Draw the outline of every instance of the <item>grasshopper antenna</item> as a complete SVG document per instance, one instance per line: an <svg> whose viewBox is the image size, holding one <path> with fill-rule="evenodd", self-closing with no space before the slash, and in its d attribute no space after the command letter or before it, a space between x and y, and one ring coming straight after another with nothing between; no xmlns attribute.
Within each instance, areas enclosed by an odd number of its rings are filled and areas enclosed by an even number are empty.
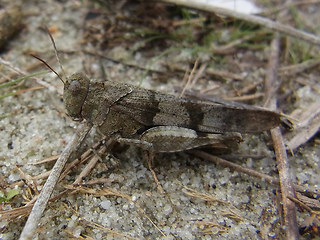
<svg viewBox="0 0 320 240"><path fill-rule="evenodd" d="M62 66L60 59L58 55L58 53L54 39L48 28L49 27L45 27L45 29L50 38L51 41L53 45L56 57L57 60L60 67L61 71L63 75L63 77L66 77L66 75Z"/></svg>
<svg viewBox="0 0 320 240"><path fill-rule="evenodd" d="M54 72L63 83L64 85L65 83L65 82L57 72L44 60L39 57L35 55L30 53L30 57L31 56L35 58L40 61L45 65L53 72Z"/></svg>

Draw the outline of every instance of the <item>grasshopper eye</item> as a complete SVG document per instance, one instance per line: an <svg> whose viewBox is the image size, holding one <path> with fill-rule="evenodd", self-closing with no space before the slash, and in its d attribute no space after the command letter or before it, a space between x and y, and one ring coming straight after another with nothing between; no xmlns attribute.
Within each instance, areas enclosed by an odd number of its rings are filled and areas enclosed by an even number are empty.
<svg viewBox="0 0 320 240"><path fill-rule="evenodd" d="M72 95L74 95L78 94L81 90L81 85L79 81L77 80L73 80L70 84L68 88L70 91Z"/></svg>

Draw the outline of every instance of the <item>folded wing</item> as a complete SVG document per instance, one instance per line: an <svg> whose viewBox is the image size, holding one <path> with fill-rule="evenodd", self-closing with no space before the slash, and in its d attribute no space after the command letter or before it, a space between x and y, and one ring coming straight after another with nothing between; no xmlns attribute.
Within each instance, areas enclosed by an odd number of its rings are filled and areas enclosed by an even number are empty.
<svg viewBox="0 0 320 240"><path fill-rule="evenodd" d="M215 133L226 132L258 132L274 128L280 124L280 115L274 112L261 109L249 109L233 107L199 101L195 101L185 98L180 98L170 95L164 94L149 90L135 88L131 93L122 98L111 106L112 109L125 113L140 123L149 126L176 126L188 128L201 132Z"/></svg>

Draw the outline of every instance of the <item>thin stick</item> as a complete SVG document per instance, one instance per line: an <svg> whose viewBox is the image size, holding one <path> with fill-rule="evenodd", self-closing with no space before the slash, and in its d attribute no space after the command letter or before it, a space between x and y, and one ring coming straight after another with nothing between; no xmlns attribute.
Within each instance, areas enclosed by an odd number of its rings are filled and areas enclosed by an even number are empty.
<svg viewBox="0 0 320 240"><path fill-rule="evenodd" d="M287 239L293 240L294 239L299 239L299 235L296 212L297 210L294 202L289 199L289 196L295 197L295 191L290 177L289 164L288 160L285 146L281 132L280 127L276 127L278 128L271 129L271 135L273 140L275 153L278 165L279 176L284 215L285 224L286 228L285 228ZM266 93L268 104L266 105L275 111L277 107L277 103L275 95L277 83L277 75L279 63L280 43L280 39L278 36L271 42L271 52L267 71L267 75L265 80L266 84Z"/></svg>
<svg viewBox="0 0 320 240"><path fill-rule="evenodd" d="M217 76L224 79L237 80L242 81L246 78L240 75L241 74L234 73L227 71L221 70L217 70L213 68L207 68L206 71L207 74Z"/></svg>
<svg viewBox="0 0 320 240"><path fill-rule="evenodd" d="M171 3L188 7L208 12L213 12L217 14L235 18L239 19L256 24L261 25L265 27L293 37L298 38L317 45L320 45L320 38L315 35L305 32L301 30L298 30L290 26L285 25L279 22L275 21L262 17L246 14L227 9L214 6L210 5L212 4L203 3L193 0L161 0L164 2Z"/></svg>
<svg viewBox="0 0 320 240"><path fill-rule="evenodd" d="M297 119L297 123L294 128L293 131L287 132L285 136L287 149L293 150L297 148L308 141L319 131L320 127L320 99L313 103L308 105L308 107L299 108L289 115L294 119Z"/></svg>
<svg viewBox="0 0 320 240"><path fill-rule="evenodd" d="M308 60L298 64L288 65L290 66L281 67L279 70L279 74L283 75L288 76L296 75L300 73L304 73L308 71L310 69L315 68L320 65L320 59L312 59Z"/></svg>
<svg viewBox="0 0 320 240"><path fill-rule="evenodd" d="M247 168L235 163L226 160L216 156L207 153L203 151L197 150L193 150L189 152L193 154L196 156L215 163L215 164L227 167L235 170L238 172L244 173L250 176L258 178L263 180L269 183L279 186L281 181L277 178L275 178L263 173L261 173L252 169ZM308 187L306 187L294 184L294 186L295 190L302 193L306 193L307 192L311 194L319 194L319 191L316 189Z"/></svg>
<svg viewBox="0 0 320 240"><path fill-rule="evenodd" d="M246 101L259 98L262 97L264 97L264 94L262 93L254 93L254 94L239 96L232 97L228 97L224 98L224 100L235 101Z"/></svg>
<svg viewBox="0 0 320 240"><path fill-rule="evenodd" d="M60 182L66 176L67 176L70 171L77 166L84 163L85 162L90 158L93 153L93 149L98 149L102 144L103 146L103 141L106 139L104 138L97 143L90 149L83 153L80 157L81 158L76 159L67 165L64 170L60 176L59 180L57 181Z"/></svg>
<svg viewBox="0 0 320 240"><path fill-rule="evenodd" d="M101 158L100 156L107 150L107 146L102 146L101 148L95 156L93 156L89 163L82 171L74 182L73 184L77 184L81 183L82 179L88 175Z"/></svg>
<svg viewBox="0 0 320 240"><path fill-rule="evenodd" d="M79 147L91 128L90 124L83 124L78 126L77 131L70 142L63 151L53 167L51 172L36 202L33 207L31 212L25 225L19 239L22 240L27 240L32 239L34 233L37 227L41 217L46 207L48 201L58 180L62 170L65 164L69 158L72 153Z"/></svg>
<svg viewBox="0 0 320 240"><path fill-rule="evenodd" d="M278 161L278 168L280 180L280 184L282 197L286 230L287 239L299 239L299 235L296 211L297 210L295 204L289 198L290 196L293 197L295 196L295 192L291 181L289 168L289 164L287 156L286 149L284 144L282 135L279 126L278 128L272 129L271 133L274 144L276 157Z"/></svg>
<svg viewBox="0 0 320 240"><path fill-rule="evenodd" d="M184 87L182 91L179 96L180 97L181 97L185 94L184 93L188 87L189 87L193 77L195 71L198 65L199 58L197 58L188 78L187 82Z"/></svg>

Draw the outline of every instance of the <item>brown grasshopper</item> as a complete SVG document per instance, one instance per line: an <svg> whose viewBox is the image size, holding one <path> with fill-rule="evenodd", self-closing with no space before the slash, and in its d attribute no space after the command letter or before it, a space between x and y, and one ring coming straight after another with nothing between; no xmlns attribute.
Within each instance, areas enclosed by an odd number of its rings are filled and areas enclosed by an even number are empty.
<svg viewBox="0 0 320 240"><path fill-rule="evenodd" d="M74 120L79 121L86 119L89 124L93 125L105 136L120 142L138 145L151 152L176 152L216 144L228 145L229 141L238 142L242 139L239 133L259 132L271 129L279 125L281 121L281 115L274 112L250 106L242 106L238 104L228 105L177 97L123 83L108 81L100 82L91 80L82 73L75 73L64 81L55 70L50 67L44 60L32 55L42 62L56 74L64 84L64 92L63 96L68 115ZM62 69L53 37L47 30L54 47L57 59Z"/></svg>
<svg viewBox="0 0 320 240"><path fill-rule="evenodd" d="M281 115L272 111L256 108L232 107L204 101L198 101L166 94L122 83L109 81L101 82L92 81L82 73L75 73L64 81L64 99L68 115L74 120L80 121L84 119L96 127L103 134L108 137L114 137L116 141L120 142L137 144L143 148L155 152L176 152L214 144L223 144L229 141L238 141L242 139L238 133L248 133L265 131L278 126L281 121Z"/></svg>

